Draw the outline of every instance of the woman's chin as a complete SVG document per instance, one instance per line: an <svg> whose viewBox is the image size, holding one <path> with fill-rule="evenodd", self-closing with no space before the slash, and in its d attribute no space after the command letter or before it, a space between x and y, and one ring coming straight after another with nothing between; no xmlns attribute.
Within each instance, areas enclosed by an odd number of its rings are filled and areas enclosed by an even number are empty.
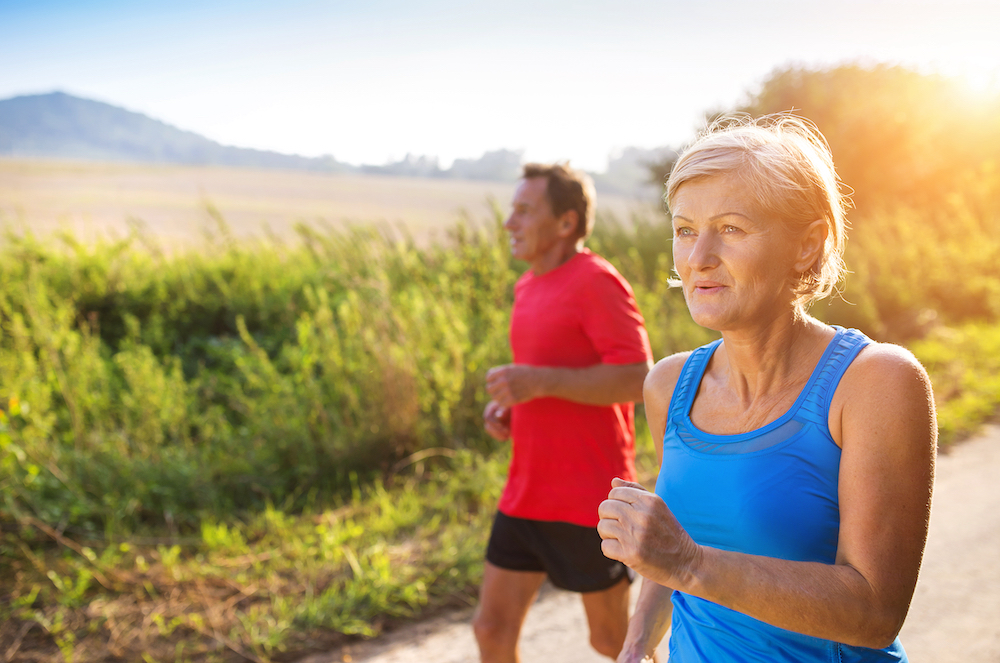
<svg viewBox="0 0 1000 663"><path fill-rule="evenodd" d="M695 323L702 327L716 331L720 331L725 329L730 318L722 312L716 310L712 310L707 307L697 307L693 309L689 309L692 318Z"/></svg>

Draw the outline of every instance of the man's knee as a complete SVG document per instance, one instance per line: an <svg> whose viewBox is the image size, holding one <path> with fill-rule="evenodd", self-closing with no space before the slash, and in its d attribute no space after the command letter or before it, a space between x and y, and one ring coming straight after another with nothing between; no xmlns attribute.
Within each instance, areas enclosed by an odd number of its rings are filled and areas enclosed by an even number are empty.
<svg viewBox="0 0 1000 663"><path fill-rule="evenodd" d="M630 584L624 577L621 582L606 590L582 595L590 633L590 644L598 653L611 658L617 658L626 639L629 617L629 598Z"/></svg>
<svg viewBox="0 0 1000 663"><path fill-rule="evenodd" d="M507 650L516 647L519 634L519 624L511 623L480 611L475 614L472 625L474 634L482 652L490 651Z"/></svg>
<svg viewBox="0 0 1000 663"><path fill-rule="evenodd" d="M594 650L603 655L613 659L616 659L622 648L625 638L625 632L619 632L619 629L603 628L590 631L590 643Z"/></svg>

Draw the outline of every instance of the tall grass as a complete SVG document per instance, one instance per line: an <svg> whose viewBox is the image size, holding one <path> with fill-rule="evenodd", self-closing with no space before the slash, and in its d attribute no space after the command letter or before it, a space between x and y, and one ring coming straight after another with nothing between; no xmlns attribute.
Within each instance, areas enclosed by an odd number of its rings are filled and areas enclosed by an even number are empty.
<svg viewBox="0 0 1000 663"><path fill-rule="evenodd" d="M214 240L201 251L169 256L138 234L120 242L85 245L64 234L56 244L29 236L8 236L0 251L0 477L6 488L0 498L0 518L32 515L47 523L93 532L165 524L194 528L204 513L220 515L261 507L268 501L298 503L313 491L342 495L352 473L370 481L404 457L427 447L490 452L496 444L482 432L483 380L487 368L510 360L507 336L513 285L524 266L511 263L497 215L481 226L456 225L444 243L420 249L405 235L371 227L339 232L300 225L297 243L235 243L221 221ZM593 243L632 280L640 306L649 313L650 336L658 355L697 344L710 337L690 322L678 293L667 290L669 231L665 224L639 218L628 229L608 218Z"/></svg>
<svg viewBox="0 0 1000 663"><path fill-rule="evenodd" d="M370 476L423 446L491 449L475 420L479 410L479 385L486 368L506 359L506 318L515 274L493 230L455 229L453 247L418 250L409 239L362 228L340 234L301 227L299 244L235 244L224 238L200 252L171 257L137 248L135 239L86 247L65 236L59 248L30 237L8 237L0 257L0 414L3 418L0 466L4 483L2 514L29 513L51 523L91 528L172 521L193 526L200 512L225 513L304 495L312 489L343 491L352 472Z"/></svg>
<svg viewBox="0 0 1000 663"><path fill-rule="evenodd" d="M481 570L482 547L503 479L508 449L481 432L485 370L510 359L507 337L513 285L525 265L512 263L497 213L483 224L459 223L440 244L421 247L397 230L369 227L339 231L301 225L297 242L234 242L223 223L202 251L169 255L138 233L122 241L84 245L71 237L8 236L0 247L0 637L9 651L51 660L274 660L380 630L387 624L442 605L471 603ZM929 237L901 257L874 239L892 227L914 229L914 212L906 212L868 231L852 291L874 265L902 270L851 308L842 303L818 311L838 323L852 311L870 334L901 329L894 320L930 320L898 333L928 367L937 392L943 443L968 435L1000 405L993 355L1000 356L991 323L997 315L992 296L993 272L969 281L963 305L955 305L940 271L946 262ZM640 217L623 223L601 218L589 247L610 259L632 284L657 358L704 343L713 335L692 323L679 292L666 286L671 267L669 223ZM962 245L980 247L962 273L988 268L993 245L985 232ZM654 470L653 444L639 415L640 466L646 476ZM924 273L907 259L923 264L933 297L906 295L909 280Z"/></svg>

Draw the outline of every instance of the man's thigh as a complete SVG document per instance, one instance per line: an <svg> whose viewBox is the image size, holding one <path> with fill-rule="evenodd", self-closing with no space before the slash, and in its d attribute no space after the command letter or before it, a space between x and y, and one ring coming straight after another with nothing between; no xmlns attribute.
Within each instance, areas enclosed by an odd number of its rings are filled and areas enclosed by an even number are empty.
<svg viewBox="0 0 1000 663"><path fill-rule="evenodd" d="M544 572L532 571L515 571L501 568L487 561L484 566L484 573L476 615L476 621L500 631L519 632L528 611L535 599L546 576Z"/></svg>
<svg viewBox="0 0 1000 663"><path fill-rule="evenodd" d="M591 634L601 634L614 640L620 639L623 643L628 626L631 583L624 576L621 581L609 588L598 591L582 593L581 595Z"/></svg>
<svg viewBox="0 0 1000 663"><path fill-rule="evenodd" d="M487 552L487 560L498 567L516 571L539 571L547 573L554 586L574 592L594 592L612 588L630 573L621 563L604 556L601 550L601 539L595 529L568 523L526 520L497 513Z"/></svg>

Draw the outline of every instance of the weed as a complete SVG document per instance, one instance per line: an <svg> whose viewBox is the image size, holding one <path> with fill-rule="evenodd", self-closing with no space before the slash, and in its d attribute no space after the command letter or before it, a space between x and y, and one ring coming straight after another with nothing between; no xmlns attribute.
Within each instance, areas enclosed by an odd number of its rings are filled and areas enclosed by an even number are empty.
<svg viewBox="0 0 1000 663"><path fill-rule="evenodd" d="M32 631L36 657L54 660L265 661L351 637L371 637L387 626L444 606L472 603L481 574L483 551L509 456L509 446L496 443L481 431L485 370L509 360L507 333L514 283L522 266L512 264L499 231L500 214L482 227L457 226L446 244L420 248L404 236L387 236L372 228L322 232L302 226L299 244L240 244L220 230L217 250L172 255L135 246L134 238L111 244L50 246L30 237L9 237L0 248L0 627L0 641L21 648ZM957 323L971 316L967 304L982 295L984 317L996 316L997 291L990 278L972 280L960 306L944 307L924 339L909 342L935 382L943 444L970 432L1000 405L1000 335L990 323ZM637 218L627 227L603 219L591 241L631 281L657 358L704 343L714 335L692 324L679 291L670 288L669 224ZM861 299L855 316L884 332L900 311L921 324L928 301L902 295L910 270L872 299ZM904 214L868 233L871 262L858 260L860 278L870 278L882 249L874 239L918 223ZM642 479L655 474L655 454L640 408L637 421ZM978 248L976 265L992 261L992 245ZM937 259L923 242L913 260ZM963 211L963 228L976 225Z"/></svg>

